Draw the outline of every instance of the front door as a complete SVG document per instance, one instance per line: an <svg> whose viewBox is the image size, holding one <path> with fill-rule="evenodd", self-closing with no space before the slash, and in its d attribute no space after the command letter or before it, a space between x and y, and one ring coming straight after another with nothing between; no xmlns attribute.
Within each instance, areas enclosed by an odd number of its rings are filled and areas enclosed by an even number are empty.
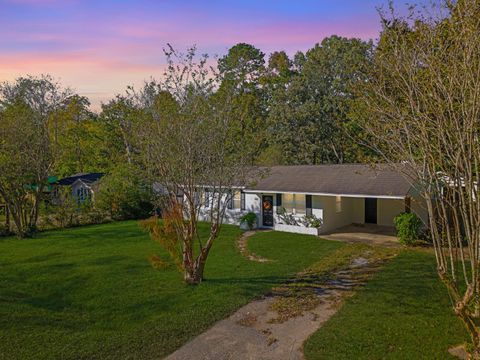
<svg viewBox="0 0 480 360"><path fill-rule="evenodd" d="M274 223L273 208L273 196L263 196L262 199L262 212L263 226L268 227L273 227Z"/></svg>
<svg viewBox="0 0 480 360"><path fill-rule="evenodd" d="M373 224L377 224L377 199L375 198L365 198L365 223Z"/></svg>

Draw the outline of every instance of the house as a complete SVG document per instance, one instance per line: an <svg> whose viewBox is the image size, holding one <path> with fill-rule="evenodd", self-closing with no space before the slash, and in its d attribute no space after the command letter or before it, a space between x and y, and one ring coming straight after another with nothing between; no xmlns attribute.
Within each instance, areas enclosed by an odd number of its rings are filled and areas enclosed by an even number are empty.
<svg viewBox="0 0 480 360"><path fill-rule="evenodd" d="M339 165L292 166L273 166L265 177L255 182L253 186L237 189L229 202L225 217L225 223L239 224L241 215L250 212L257 214L258 227L293 232L322 234L350 224L373 224L390 227L394 227L394 219L399 213L414 211L426 224L429 218L423 203L412 186L403 175L386 165L379 165L345 164ZM318 229L301 226L306 215L321 220L322 226ZM209 210L203 206L200 219L206 219ZM294 224L285 221L285 214Z"/></svg>
<svg viewBox="0 0 480 360"><path fill-rule="evenodd" d="M99 180L105 175L102 173L78 173L62 179L56 182L57 190L59 186L60 187L68 187L71 189L71 193L73 197L78 203L82 203L88 200L93 200L96 190L97 192Z"/></svg>

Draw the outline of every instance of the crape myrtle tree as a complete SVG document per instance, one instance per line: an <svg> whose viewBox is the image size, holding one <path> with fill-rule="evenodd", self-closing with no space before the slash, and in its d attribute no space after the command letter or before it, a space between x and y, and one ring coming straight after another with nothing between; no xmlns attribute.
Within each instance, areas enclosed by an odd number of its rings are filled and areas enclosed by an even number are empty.
<svg viewBox="0 0 480 360"><path fill-rule="evenodd" d="M414 8L408 18L398 18L394 13L383 15L383 31L377 47L370 79L360 89L362 96L356 107L357 119L370 138L370 146L410 179L424 199L429 215L429 225L435 252L439 277L446 285L455 313L464 323L471 337L471 345L468 349L472 358L480 359L480 273L479 269L480 251L480 207L478 183L480 168L480 145L479 141L480 113L480 0L459 0L434 3L432 9Z"/></svg>
<svg viewBox="0 0 480 360"><path fill-rule="evenodd" d="M204 268L213 244L220 232L228 200L232 197L232 185L239 186L245 185L254 170L250 167L252 146L237 134L240 119L232 114L231 107L235 93L217 90L224 79L214 68L209 66L207 55L197 56L195 48L191 48L185 53L179 53L170 46L165 53L169 64L159 88L163 89L155 94L156 100L151 102L150 115L136 128L137 144L142 164L163 200L162 207L163 218L162 222L152 219L144 223L154 240L158 241L168 252L184 275L185 281L190 284L199 284L203 279ZM205 234L198 229L200 210L203 205L208 205L206 214L209 224L209 231Z"/></svg>
<svg viewBox="0 0 480 360"><path fill-rule="evenodd" d="M52 153L50 130L55 113L67 100L72 94L70 90L64 89L49 76L39 77L22 77L13 82L5 82L0 85L0 195L4 200L16 232L21 237L27 236L35 230L38 218L40 205L48 182L48 177L53 168L55 159Z"/></svg>

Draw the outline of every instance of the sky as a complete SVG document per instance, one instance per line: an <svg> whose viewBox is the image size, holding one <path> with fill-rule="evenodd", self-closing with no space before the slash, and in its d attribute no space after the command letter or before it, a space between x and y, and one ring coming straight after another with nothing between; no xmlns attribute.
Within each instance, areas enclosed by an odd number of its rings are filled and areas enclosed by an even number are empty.
<svg viewBox="0 0 480 360"><path fill-rule="evenodd" d="M90 98L94 110L118 93L123 93L128 85L140 85L151 77L160 78L165 64L163 50L168 42L180 50L195 44L200 52L221 56L232 46L240 42L250 43L267 54L276 50L284 50L292 56L297 50L306 51L324 38L334 34L367 40L378 38L380 27L379 17L376 8L385 4L386 0L223 0L47 0L0 0L0 81L10 81L21 75L51 74L63 84Z"/></svg>

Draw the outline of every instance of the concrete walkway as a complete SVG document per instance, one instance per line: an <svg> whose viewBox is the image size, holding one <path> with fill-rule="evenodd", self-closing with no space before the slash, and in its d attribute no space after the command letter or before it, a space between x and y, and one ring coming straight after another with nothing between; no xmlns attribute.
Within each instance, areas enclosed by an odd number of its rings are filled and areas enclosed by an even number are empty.
<svg viewBox="0 0 480 360"><path fill-rule="evenodd" d="M291 292L278 293L252 302L243 307L228 318L218 322L205 332L195 338L166 358L170 360L221 360L225 359L234 360L296 360L303 359L303 343L335 313L344 299L352 294L355 287L362 285L368 276L379 268L375 265L368 263L367 259L357 258L347 269L334 273L331 280L321 283L319 279L310 279L313 293L316 299L312 308L301 311L299 315L279 321L280 317L276 311L271 309L273 304L280 299L290 296ZM299 277L298 281L309 281Z"/></svg>
<svg viewBox="0 0 480 360"><path fill-rule="evenodd" d="M320 235L320 237L329 240L333 240L342 241L350 243L364 243L370 245L377 245L389 247L401 247L397 237L396 238L394 228L390 227L365 224L360 225L350 225L340 228L329 233Z"/></svg>

